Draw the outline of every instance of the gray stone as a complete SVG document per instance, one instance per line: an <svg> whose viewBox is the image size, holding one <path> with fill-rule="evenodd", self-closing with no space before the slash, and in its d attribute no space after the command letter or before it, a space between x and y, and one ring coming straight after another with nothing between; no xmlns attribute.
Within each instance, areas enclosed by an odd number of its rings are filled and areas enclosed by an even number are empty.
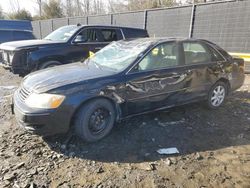
<svg viewBox="0 0 250 188"><path fill-rule="evenodd" d="M102 167L100 167L99 169L98 167L97 173L103 173L104 171Z"/></svg>
<svg viewBox="0 0 250 188"><path fill-rule="evenodd" d="M202 160L203 159L203 155L202 157L199 153L196 153L195 159L198 160Z"/></svg>
<svg viewBox="0 0 250 188"><path fill-rule="evenodd" d="M172 162L168 157L165 161L165 165L166 163L169 167L172 163Z"/></svg>
<svg viewBox="0 0 250 188"><path fill-rule="evenodd" d="M14 169L18 169L24 166L25 164L26 163L22 162L18 164L14 167L12 168Z"/></svg>
<svg viewBox="0 0 250 188"><path fill-rule="evenodd" d="M15 174L13 173L7 173L6 175L5 173L3 180L11 180L15 178Z"/></svg>

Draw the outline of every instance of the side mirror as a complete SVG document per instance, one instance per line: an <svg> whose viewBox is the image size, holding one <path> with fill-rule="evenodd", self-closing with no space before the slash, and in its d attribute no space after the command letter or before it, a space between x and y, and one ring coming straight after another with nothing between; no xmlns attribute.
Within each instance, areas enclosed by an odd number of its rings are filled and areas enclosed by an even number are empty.
<svg viewBox="0 0 250 188"><path fill-rule="evenodd" d="M78 35L78 37L77 35L73 42L75 44L86 42L86 40L82 35Z"/></svg>
<svg viewBox="0 0 250 188"><path fill-rule="evenodd" d="M139 72L140 71L140 67L137 63L136 67L135 65L131 71L131 73Z"/></svg>

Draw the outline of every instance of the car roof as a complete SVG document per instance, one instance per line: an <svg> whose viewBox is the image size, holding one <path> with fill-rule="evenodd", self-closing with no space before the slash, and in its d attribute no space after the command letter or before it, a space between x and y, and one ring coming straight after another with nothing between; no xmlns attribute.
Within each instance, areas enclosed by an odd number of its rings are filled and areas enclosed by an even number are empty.
<svg viewBox="0 0 250 188"><path fill-rule="evenodd" d="M0 27L0 31L11 31L24 32L32 33L32 31L28 30L14 29L1 29Z"/></svg>
<svg viewBox="0 0 250 188"><path fill-rule="evenodd" d="M4 30L24 30L31 31L31 33L33 29L32 28L31 22L27 20L4 20L0 19L0 29L2 30L6 29Z"/></svg>
<svg viewBox="0 0 250 188"><path fill-rule="evenodd" d="M139 42L137 43L142 42L148 41L156 44L159 43L165 42L180 41L190 41L205 42L210 42L202 39L191 38L179 37L149 37L147 38L138 38L130 39L126 39L126 41L130 41L132 40L137 41Z"/></svg>
<svg viewBox="0 0 250 188"><path fill-rule="evenodd" d="M107 25L98 25L92 24L94 25L80 25L78 26L79 28L90 27L95 27L100 28L98 27L103 28L101 27L110 28L116 28L127 29L131 29L135 30L133 29L138 30L146 30L141 28L127 27L121 26ZM70 26L76 26L78 25L67 25Z"/></svg>

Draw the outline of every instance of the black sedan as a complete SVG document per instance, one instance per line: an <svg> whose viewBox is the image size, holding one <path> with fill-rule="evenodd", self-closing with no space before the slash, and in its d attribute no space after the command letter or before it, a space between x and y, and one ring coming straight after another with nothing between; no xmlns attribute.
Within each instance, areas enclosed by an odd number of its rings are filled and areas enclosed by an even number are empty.
<svg viewBox="0 0 250 188"><path fill-rule="evenodd" d="M25 77L19 89L15 92L13 109L18 123L27 130L40 135L49 135L67 132L72 126L75 130L76 134L86 141L91 142L99 140L105 136L110 132L116 121L136 115L181 105L188 103L199 101L206 101L210 108L215 109L221 106L229 92L241 87L244 81L244 60L237 58L233 58L225 51L216 45L208 41L203 40L166 38L156 39L145 38L143 39L127 40L112 43L98 52L83 63L76 63L43 70L33 73Z"/></svg>

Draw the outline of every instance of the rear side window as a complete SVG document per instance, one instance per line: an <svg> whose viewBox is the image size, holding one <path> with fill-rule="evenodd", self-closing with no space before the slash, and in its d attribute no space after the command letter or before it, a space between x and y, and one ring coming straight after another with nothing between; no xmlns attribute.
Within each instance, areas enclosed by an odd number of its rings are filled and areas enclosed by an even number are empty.
<svg viewBox="0 0 250 188"><path fill-rule="evenodd" d="M124 28L122 30L125 37L126 38L139 38L148 37L148 34L146 30L140 29Z"/></svg>
<svg viewBox="0 0 250 188"><path fill-rule="evenodd" d="M219 53L214 49L210 48L213 56L212 59L214 61L224 61L224 59L220 53Z"/></svg>
<svg viewBox="0 0 250 188"><path fill-rule="evenodd" d="M187 64L195 64L199 63L208 62L212 61L213 57L212 59L213 56L209 50L206 47L199 43L195 42L184 42L183 45L184 50L185 62Z"/></svg>
<svg viewBox="0 0 250 188"><path fill-rule="evenodd" d="M13 31L13 39L16 40L22 40L33 39L34 38L32 34L33 33L28 32L18 31Z"/></svg>
<svg viewBox="0 0 250 188"><path fill-rule="evenodd" d="M13 38L12 31L3 30L1 31L0 32L0 43L11 41L13 40Z"/></svg>
<svg viewBox="0 0 250 188"><path fill-rule="evenodd" d="M101 34L103 38L103 41L106 42L117 41L117 34L115 29L101 29Z"/></svg>

